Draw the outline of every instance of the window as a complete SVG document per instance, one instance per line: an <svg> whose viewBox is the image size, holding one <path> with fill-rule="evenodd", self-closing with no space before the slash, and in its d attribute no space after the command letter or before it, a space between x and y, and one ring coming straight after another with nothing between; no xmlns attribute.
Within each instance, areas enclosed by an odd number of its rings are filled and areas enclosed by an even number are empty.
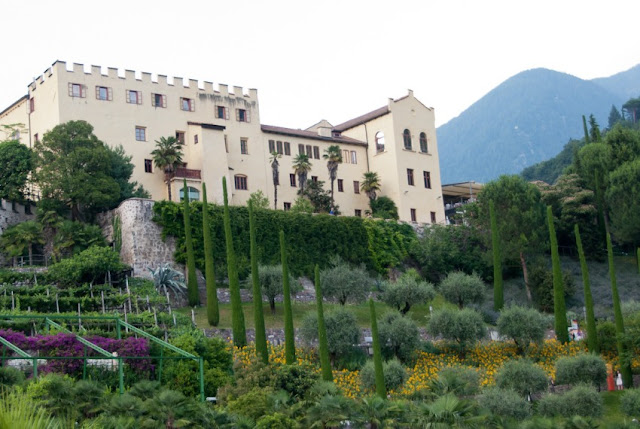
<svg viewBox="0 0 640 429"><path fill-rule="evenodd" d="M410 131L407 129L405 129L403 133L404 147L404 149L409 150L413 149L412 148L411 137Z"/></svg>
<svg viewBox="0 0 640 429"><path fill-rule="evenodd" d="M318 182L318 176L311 176L312 181L314 182Z"/></svg>
<svg viewBox="0 0 640 429"><path fill-rule="evenodd" d="M176 131L175 139L182 145L186 144L185 143L185 133L181 131Z"/></svg>
<svg viewBox="0 0 640 429"><path fill-rule="evenodd" d="M320 159L320 154L319 147L314 145L313 150L314 159Z"/></svg>
<svg viewBox="0 0 640 429"><path fill-rule="evenodd" d="M194 136L194 144L198 144L199 143L199 139L197 134L195 135Z"/></svg>
<svg viewBox="0 0 640 429"><path fill-rule="evenodd" d="M20 138L21 134L19 130L14 130L12 134L11 135L11 140L20 140Z"/></svg>
<svg viewBox="0 0 640 429"><path fill-rule="evenodd" d="M291 208L291 203L289 202L285 202L283 203L284 209L284 211L289 211Z"/></svg>
<svg viewBox="0 0 640 429"><path fill-rule="evenodd" d="M432 212L434 211L430 212L431 219L431 223L434 224L436 223L436 212Z"/></svg>
<svg viewBox="0 0 640 429"><path fill-rule="evenodd" d="M216 106L215 110L216 114L216 118L228 120L229 118L229 112L227 107L223 106Z"/></svg>
<svg viewBox="0 0 640 429"><path fill-rule="evenodd" d="M273 140L269 140L268 143L269 150L269 154L273 154L271 153L275 152L275 141Z"/></svg>
<svg viewBox="0 0 640 429"><path fill-rule="evenodd" d="M413 169L407 169L407 175L408 185L413 186L414 186L414 178Z"/></svg>
<svg viewBox="0 0 640 429"><path fill-rule="evenodd" d="M235 185L235 189L238 190L248 190L247 177L248 176L242 175L235 175L234 177Z"/></svg>
<svg viewBox="0 0 640 429"><path fill-rule="evenodd" d="M36 143L40 141L39 139L39 135L40 134L36 133L34 135L34 140Z"/></svg>
<svg viewBox="0 0 640 429"><path fill-rule="evenodd" d="M100 86L96 86L96 99L104 101L111 101L113 98L112 89L108 87Z"/></svg>
<svg viewBox="0 0 640 429"><path fill-rule="evenodd" d="M353 164L357 164L357 155L355 151L351 151L351 163Z"/></svg>
<svg viewBox="0 0 640 429"><path fill-rule="evenodd" d="M362 217L362 213L361 209L355 209L355 216L358 217Z"/></svg>
<svg viewBox="0 0 640 429"><path fill-rule="evenodd" d="M135 135L136 141L146 141L146 128L144 127L135 126Z"/></svg>
<svg viewBox="0 0 640 429"><path fill-rule="evenodd" d="M182 97L181 96L180 101L181 110L186 111L194 112L195 110L195 104L193 99Z"/></svg>
<svg viewBox="0 0 640 429"><path fill-rule="evenodd" d="M152 106L155 107L166 108L167 104L166 99L166 95L156 93L152 93Z"/></svg>
<svg viewBox="0 0 640 429"><path fill-rule="evenodd" d="M385 150L385 139L383 131L379 131L375 134L375 138L376 148L377 153L386 151Z"/></svg>
<svg viewBox="0 0 640 429"><path fill-rule="evenodd" d="M150 159L145 159L144 161L144 165L145 173L152 173L152 160Z"/></svg>
<svg viewBox="0 0 640 429"><path fill-rule="evenodd" d="M343 152L342 159L344 163L350 163L350 161L349 150L343 150Z"/></svg>
<svg viewBox="0 0 640 429"><path fill-rule="evenodd" d="M354 181L353 183L354 189L354 193L356 194L360 194L360 185L359 181Z"/></svg>
<svg viewBox="0 0 640 429"><path fill-rule="evenodd" d="M428 153L428 147L426 134L423 132L421 132L420 135L420 148L421 152L426 153Z"/></svg>
<svg viewBox="0 0 640 429"><path fill-rule="evenodd" d="M312 160L312 147L311 145L307 145L306 148L306 153L310 160L311 158Z"/></svg>
<svg viewBox="0 0 640 429"><path fill-rule="evenodd" d="M85 98L86 96L86 90L84 85L74 83L70 83L69 82L68 87L69 96L74 97Z"/></svg>
<svg viewBox="0 0 640 429"><path fill-rule="evenodd" d="M281 155L283 154L283 145L282 141L277 141L277 153Z"/></svg>
<svg viewBox="0 0 640 429"><path fill-rule="evenodd" d="M246 109L236 109L236 120L239 122L250 122L249 113Z"/></svg>
<svg viewBox="0 0 640 429"><path fill-rule="evenodd" d="M424 171L423 174L424 180L424 184L425 188L430 189L431 189L431 181L430 172L426 171Z"/></svg>
<svg viewBox="0 0 640 429"><path fill-rule="evenodd" d="M294 174L290 174L290 184L292 187L296 187L296 175Z"/></svg>
<svg viewBox="0 0 640 429"><path fill-rule="evenodd" d="M343 179L337 179L338 185L338 192L344 192L343 181Z"/></svg>
<svg viewBox="0 0 640 429"><path fill-rule="evenodd" d="M35 98L33 97L29 99L29 113L30 113L34 112L35 108Z"/></svg>
<svg viewBox="0 0 640 429"><path fill-rule="evenodd" d="M126 99L127 103L132 104L142 104L142 94L140 91L126 90Z"/></svg>
<svg viewBox="0 0 640 429"><path fill-rule="evenodd" d="M299 144L298 147L298 153L300 154L304 154L305 152L305 148L303 144Z"/></svg>
<svg viewBox="0 0 640 429"><path fill-rule="evenodd" d="M246 139L241 139L240 142L241 154L248 154L248 140Z"/></svg>
<svg viewBox="0 0 640 429"><path fill-rule="evenodd" d="M289 142L284 142L284 151L285 155L290 156L291 154L291 147Z"/></svg>
<svg viewBox="0 0 640 429"><path fill-rule="evenodd" d="M416 209L412 208L410 210L411 221L413 222L417 222L417 220Z"/></svg>
<svg viewBox="0 0 640 429"><path fill-rule="evenodd" d="M199 201L199 190L193 187L187 187L188 197L189 202L194 201ZM184 188L180 188L180 201L184 201Z"/></svg>

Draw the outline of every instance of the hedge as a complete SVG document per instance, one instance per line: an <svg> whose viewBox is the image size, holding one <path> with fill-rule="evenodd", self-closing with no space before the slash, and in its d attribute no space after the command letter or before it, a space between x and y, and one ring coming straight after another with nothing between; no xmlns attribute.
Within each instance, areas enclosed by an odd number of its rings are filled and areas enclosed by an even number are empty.
<svg viewBox="0 0 640 429"><path fill-rule="evenodd" d="M329 258L333 255L339 255L343 260L355 264L364 263L368 269L384 274L388 268L401 265L408 255L408 250L417 239L414 230L410 225L356 217L339 217L321 214L315 216L271 210L256 210L256 219L258 259L261 264L274 265L279 264L279 231L283 230L287 239L287 247L291 256L290 269L293 273L311 275L316 264L322 269L329 265ZM174 257L177 263L186 263L186 247L181 205L173 202L161 201L154 204L154 220L163 228L161 237L173 236L177 238L177 247ZM250 251L248 207L229 207L231 218L231 226L239 271L242 278L246 277L250 270L249 262ZM226 272L224 242L223 207L209 203L208 207L215 261L218 273ZM202 219L202 202L191 202L191 208L194 248L197 267L202 270L204 266Z"/></svg>

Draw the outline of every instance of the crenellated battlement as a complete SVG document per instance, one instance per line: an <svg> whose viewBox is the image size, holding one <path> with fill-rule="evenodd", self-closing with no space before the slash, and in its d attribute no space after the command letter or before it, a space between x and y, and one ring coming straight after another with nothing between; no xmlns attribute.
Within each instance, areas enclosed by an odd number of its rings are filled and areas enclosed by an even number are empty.
<svg viewBox="0 0 640 429"><path fill-rule="evenodd" d="M196 79L185 79L181 77L173 77L169 78L165 75L146 72L138 72L128 69L120 69L113 67L104 67L96 65L86 66L80 63L74 63L68 64L64 61L56 60L51 67L46 69L44 73L36 78L29 85L29 89L32 91L36 90L38 86L45 82L55 74L68 76L74 74L81 76L85 79L90 76L100 78L117 79L139 83L151 84L155 84L161 87L174 88L184 88L197 90L202 92L222 96L231 96L246 99L249 101L257 101L257 89L251 88L246 89L239 86L233 86L231 93L228 84L218 83L216 87L212 81L200 81Z"/></svg>

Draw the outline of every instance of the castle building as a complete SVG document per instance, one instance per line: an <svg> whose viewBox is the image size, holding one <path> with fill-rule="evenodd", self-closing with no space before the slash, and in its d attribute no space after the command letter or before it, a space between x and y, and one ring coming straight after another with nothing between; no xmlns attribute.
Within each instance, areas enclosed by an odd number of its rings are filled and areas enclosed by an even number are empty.
<svg viewBox="0 0 640 429"><path fill-rule="evenodd" d="M122 145L135 166L132 179L143 185L155 200L168 199L168 184L174 199L182 198L183 179L187 180L190 199L201 199L201 185L206 182L209 201L222 203L222 177L226 176L233 205L244 205L252 192L262 191L274 207L274 183L270 159L272 151L280 154L277 209L287 210L294 204L300 184L292 166L297 153L307 153L312 166L308 179L324 181L328 190L330 183L327 162L322 156L330 145L339 145L343 162L338 167L334 198L342 215L363 216L369 208L369 199L360 189L365 171L377 172L381 180L381 195L388 196L397 204L400 220L422 223L445 223L440 176L440 171L433 109L422 104L411 92L399 99L389 99L385 106L336 126L324 120L304 130L261 124L257 90L225 85L175 77L170 82L164 74L152 79L152 74L94 66L86 69L82 64L67 65L64 61L57 61L28 86L28 93L0 113L0 125L23 123L25 131L14 137L30 146L56 125L72 120L84 120L93 125L95 135L111 147ZM173 135L183 143L184 165L168 177L153 164L151 152L155 149L155 140Z"/></svg>

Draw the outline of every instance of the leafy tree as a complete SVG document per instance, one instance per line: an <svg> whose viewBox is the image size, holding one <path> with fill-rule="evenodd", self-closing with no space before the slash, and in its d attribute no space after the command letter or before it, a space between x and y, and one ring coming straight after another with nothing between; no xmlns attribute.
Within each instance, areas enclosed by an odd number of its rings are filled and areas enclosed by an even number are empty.
<svg viewBox="0 0 640 429"><path fill-rule="evenodd" d="M486 231L485 236L487 247L490 242L490 200L495 204L496 218L501 254L503 258L511 255L518 256L524 279L528 299L531 300L527 267L528 254L537 254L545 243L544 234L544 207L540 200L540 193L536 186L525 181L521 177L504 175L497 179L486 184L478 196L478 205L479 213L475 221L480 230Z"/></svg>
<svg viewBox="0 0 640 429"><path fill-rule="evenodd" d="M388 219L392 219L396 220L399 219L397 207L394 201L390 197L382 196L370 201L370 206L372 214L372 217L377 218Z"/></svg>
<svg viewBox="0 0 640 429"><path fill-rule="evenodd" d="M275 314L276 310L275 303L276 298L283 295L282 266L280 265L260 265L258 268L259 278L262 294L267 297L270 307L271 313ZM291 275L289 281L292 292L297 292L301 290L301 286Z"/></svg>
<svg viewBox="0 0 640 429"><path fill-rule="evenodd" d="M591 384L597 387L606 381L607 373L606 363L601 357L591 354L581 354L581 355L570 357L561 357L556 362L556 384L571 384L586 383Z"/></svg>
<svg viewBox="0 0 640 429"><path fill-rule="evenodd" d="M212 326L217 326L219 322L219 311L215 273L213 249L213 245L211 235L211 229L209 219L209 205L207 199L206 183L202 183L203 199L202 209L203 229L203 236L205 259L206 296L207 300L206 306L208 323Z"/></svg>
<svg viewBox="0 0 640 429"><path fill-rule="evenodd" d="M370 205L376 198L377 194L381 188L380 178L377 172L364 172L363 180L361 184L361 189L368 197L370 201Z"/></svg>
<svg viewBox="0 0 640 429"><path fill-rule="evenodd" d="M568 341L568 331L565 300L565 294L563 280L558 251L558 247L554 223L554 218L552 212L551 206L547 206L547 216L550 240L550 245L552 258L553 274L554 308L555 321L554 328L557 339L564 344Z"/></svg>
<svg viewBox="0 0 640 429"><path fill-rule="evenodd" d="M355 345L359 343L361 334L355 315L351 311L341 308L339 308L327 313L324 318L324 322L326 329L328 351L332 360L339 359L349 355L353 350ZM308 344L319 340L319 321L317 313L309 312L304 318L300 329L301 335Z"/></svg>
<svg viewBox="0 0 640 429"><path fill-rule="evenodd" d="M155 167L164 171L165 175L165 180L167 184L168 198L170 202L172 200L171 185L170 179L173 172L183 164L182 158L184 155L182 151L182 143L173 136L163 137L155 141L156 145L155 149L151 153Z"/></svg>
<svg viewBox="0 0 640 429"><path fill-rule="evenodd" d="M324 182L319 180L317 181L311 181L306 183L304 190L301 190L301 195L307 198L313 207L313 213L330 213L332 206L332 201L330 193L323 189ZM333 207L335 214L339 214L337 207Z"/></svg>
<svg viewBox="0 0 640 429"><path fill-rule="evenodd" d="M291 213L304 214L312 214L314 211L314 207L309 200L303 197L298 197L294 202L290 210Z"/></svg>
<svg viewBox="0 0 640 429"><path fill-rule="evenodd" d="M497 325L500 335L506 336L514 340L520 354L526 354L529 347L530 343L541 343L544 338L547 323L545 317L535 309L517 306L512 306L502 310L498 319Z"/></svg>
<svg viewBox="0 0 640 429"><path fill-rule="evenodd" d="M332 382L333 378L329 358L328 342L323 309L323 299L320 278L319 268L317 264L314 271L314 281L316 297L316 305L318 329L319 354L320 358L322 375L323 380Z"/></svg>
<svg viewBox="0 0 640 429"><path fill-rule="evenodd" d="M120 187L115 178L111 176L112 170L111 155L105 144L93 134L93 127L85 121L71 121L57 126L43 135L43 139L35 143L35 168L34 178L44 198L60 201L71 210L72 220L83 219L87 216L111 207L116 204L121 194Z"/></svg>
<svg viewBox="0 0 640 429"><path fill-rule="evenodd" d="M599 348L593 304L588 268L583 248L578 225L576 223L575 228L575 236L581 267L581 271L583 280L586 317L588 350L592 353L599 354Z"/></svg>
<svg viewBox="0 0 640 429"><path fill-rule="evenodd" d="M291 294L289 278L287 247L286 247L284 231L280 230L280 244L282 271L283 287L284 324L285 326L285 358L287 366L296 363L295 344L295 335L293 321L293 316L291 302Z"/></svg>
<svg viewBox="0 0 640 429"><path fill-rule="evenodd" d="M395 282L386 282L383 297L383 301L388 305L395 308L404 315L410 310L411 306L418 304L424 304L432 300L435 296L435 291L432 284L422 281L416 270L412 269L405 273Z"/></svg>
<svg viewBox="0 0 640 429"><path fill-rule="evenodd" d="M63 286L80 285L84 283L93 283L99 280L104 280L109 272L114 273L118 273L127 267L120 262L119 254L110 248L106 247L93 246L79 253L71 258L65 259L50 266L48 270L48 279L53 282Z"/></svg>
<svg viewBox="0 0 640 429"><path fill-rule="evenodd" d="M377 325L379 338L383 355L388 359L395 357L404 362L409 362L413 357L420 344L420 336L418 328L416 324L411 318L403 316L399 312L392 311L383 315L381 319Z"/></svg>
<svg viewBox="0 0 640 429"><path fill-rule="evenodd" d="M338 145L330 145L325 151L323 157L327 162L327 167L331 183L331 208L335 207L334 198L334 183L337 177L337 173L339 164L342 163L342 151Z"/></svg>
<svg viewBox="0 0 640 429"><path fill-rule="evenodd" d="M255 335L255 343L256 353L264 364L268 364L269 360L267 347L265 326L262 302L262 295L260 287L260 282L258 266L258 260L256 238L255 214L252 202L249 202L250 239L251 268L252 290L254 313Z"/></svg>
<svg viewBox="0 0 640 429"><path fill-rule="evenodd" d="M502 269L502 260L500 243L499 232L497 225L497 220L495 210L495 205L492 199L489 203L490 209L491 246L492 250L493 267L494 275L494 311L498 311L502 309L504 304L504 295Z"/></svg>
<svg viewBox="0 0 640 429"><path fill-rule="evenodd" d="M110 176L116 180L120 188L120 195L116 204L130 198L151 198L149 192L144 189L144 187L136 182L130 182L134 169L134 165L131 161L133 156L127 155L122 145L119 145L114 148L106 147L109 153L111 160L111 169Z"/></svg>
<svg viewBox="0 0 640 429"><path fill-rule="evenodd" d="M640 131L622 126L620 123L611 129L606 135L604 139L604 143L611 148L612 163L611 165L613 169L617 168L625 163L633 160L640 156Z"/></svg>
<svg viewBox="0 0 640 429"><path fill-rule="evenodd" d="M622 116L618 109L613 105L612 105L608 118L608 129L612 129L615 125L623 120Z"/></svg>
<svg viewBox="0 0 640 429"><path fill-rule="evenodd" d="M369 302L371 325L372 341L375 375L376 394L382 399L386 399L386 390L383 365L382 361L381 340L379 335L375 307L373 300L370 297Z"/></svg>
<svg viewBox="0 0 640 429"><path fill-rule="evenodd" d="M200 304L197 279L196 274L195 260L193 247L191 226L190 219L190 204L188 196L188 189L186 179L184 179L183 192L185 196L183 203L183 214L185 233L185 243L187 255L187 284L188 304L193 307Z"/></svg>
<svg viewBox="0 0 640 429"><path fill-rule="evenodd" d="M0 141L0 199L5 199L18 202L25 202L28 196L27 185L29 174L32 171L33 165L32 159L33 155L31 149L17 141L12 140Z"/></svg>
<svg viewBox="0 0 640 429"><path fill-rule="evenodd" d="M247 202L247 208L251 204L254 209L269 209L269 201L268 199L261 190L258 190L252 193L251 193Z"/></svg>
<svg viewBox="0 0 640 429"><path fill-rule="evenodd" d="M55 229L52 241L52 255L54 260L59 260L63 258L75 255L93 246L98 246L103 247L107 245L101 229L98 225L92 225L78 221L64 220L57 216L50 218L40 216L40 222L44 227L43 233L49 228Z"/></svg>
<svg viewBox="0 0 640 429"><path fill-rule="evenodd" d="M640 241L640 190L637 185L640 178L640 158L621 166L612 173L609 178L610 184L606 194L606 198L607 206L612 208L610 213L611 219L611 229L617 240L623 243L636 243Z"/></svg>
<svg viewBox="0 0 640 429"><path fill-rule="evenodd" d="M274 210L277 209L277 189L280 184L279 181L279 163L278 159L282 156L276 152L271 152L270 163L272 170L272 176L274 188Z"/></svg>
<svg viewBox="0 0 640 429"><path fill-rule="evenodd" d="M293 166L294 171L297 176L300 189L299 193L304 193L308 174L311 170L312 166L307 155L303 153L300 153L294 158L292 168Z"/></svg>
<svg viewBox="0 0 640 429"><path fill-rule="evenodd" d="M0 245L10 256L15 257L20 256L24 253L25 249L28 250L29 261L29 265L33 265L33 246L37 244L44 244L42 225L35 221L25 221L6 229L0 237Z"/></svg>
<svg viewBox="0 0 640 429"><path fill-rule="evenodd" d="M513 389L523 397L533 394L545 391L548 386L548 379L544 370L540 367L527 360L521 359L515 360L508 360L498 371L495 378L496 386L503 389Z"/></svg>
<svg viewBox="0 0 640 429"><path fill-rule="evenodd" d="M326 269L321 272L321 283L324 296L330 299L334 299L344 306L347 302L358 303L364 301L367 293L371 287L372 281L363 266L354 267L337 257L335 257L330 260L331 267Z"/></svg>
<svg viewBox="0 0 640 429"><path fill-rule="evenodd" d="M224 210L224 225L226 245L227 265L229 284L230 299L232 308L232 329L234 345L237 347L243 347L247 344L244 317L240 293L239 279L231 229L231 224L228 203L226 181L226 177L222 177L223 188Z"/></svg>
<svg viewBox="0 0 640 429"><path fill-rule="evenodd" d="M623 118L628 120L635 124L638 118L638 113L640 110L640 97L638 98L630 98L627 102L623 104L622 109Z"/></svg>
<svg viewBox="0 0 640 429"><path fill-rule="evenodd" d="M441 336L446 339L454 341L459 348L461 357L464 357L467 348L485 336L486 330L481 314L474 310L468 308L456 311L444 308L440 310L435 311L429 320L427 328L428 332L435 336Z"/></svg>
<svg viewBox="0 0 640 429"><path fill-rule="evenodd" d="M438 289L445 299L457 305L461 310L466 305L473 303L481 304L484 300L486 286L480 277L474 273L470 275L460 271L456 271L449 274L439 285Z"/></svg>

